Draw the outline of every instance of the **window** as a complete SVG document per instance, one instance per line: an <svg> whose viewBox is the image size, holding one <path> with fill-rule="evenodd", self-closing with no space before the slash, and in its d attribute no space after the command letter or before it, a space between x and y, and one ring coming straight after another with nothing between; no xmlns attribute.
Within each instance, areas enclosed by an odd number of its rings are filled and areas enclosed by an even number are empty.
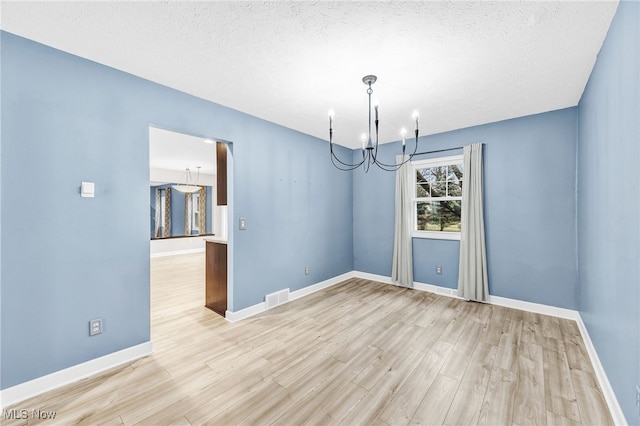
<svg viewBox="0 0 640 426"><path fill-rule="evenodd" d="M414 237L445 239L460 239L463 172L463 155L454 156L411 162L415 173L413 196L413 209Z"/></svg>
<svg viewBox="0 0 640 426"><path fill-rule="evenodd" d="M200 196L199 192L197 192L192 194L191 220L191 234L196 234L196 235L200 233Z"/></svg>

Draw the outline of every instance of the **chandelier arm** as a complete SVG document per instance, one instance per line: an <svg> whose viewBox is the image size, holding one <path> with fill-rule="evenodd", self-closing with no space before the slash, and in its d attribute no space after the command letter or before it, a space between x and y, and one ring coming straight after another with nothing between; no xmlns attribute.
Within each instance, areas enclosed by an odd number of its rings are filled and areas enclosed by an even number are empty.
<svg viewBox="0 0 640 426"><path fill-rule="evenodd" d="M391 165L384 163L379 162L381 161L375 160L374 159L376 165L380 168L385 171L396 171L401 168L404 164L411 160L410 159L410 158L405 161L399 164Z"/></svg>
<svg viewBox="0 0 640 426"><path fill-rule="evenodd" d="M330 152L332 163L339 169L345 171L349 171L354 169L362 165L364 161L364 151L363 154L363 159L360 163L354 164L346 163L340 160L334 152L333 149L333 141L332 143L333 135L333 130L330 124L329 134L330 132ZM336 159L341 165L347 167L346 169L340 167L335 164ZM330 122L331 124L331 119Z"/></svg>
<svg viewBox="0 0 640 426"><path fill-rule="evenodd" d="M360 167L364 162L364 161L358 164L352 165L348 165L345 163L340 162L340 161L337 157L333 156L332 155L331 159L333 166L342 171L351 171L356 169ZM345 165L347 167L342 167L341 164ZM335 163L337 159L338 163Z"/></svg>
<svg viewBox="0 0 640 426"><path fill-rule="evenodd" d="M361 162L354 164L346 163L340 160L336 155L333 150L333 144L330 140L330 152L332 163L339 169L345 171L349 171L359 167L363 164L365 160L364 157ZM336 161L341 165L347 167L345 168L339 167L336 163Z"/></svg>
<svg viewBox="0 0 640 426"><path fill-rule="evenodd" d="M401 166L410 161L417 152L418 142L419 131L417 128L415 131L415 144L413 153L410 154L408 158L401 163L392 165L391 164L387 164L381 161L374 155L373 159L375 164L384 170L389 171L397 171ZM404 156L404 149L403 147L403 158Z"/></svg>

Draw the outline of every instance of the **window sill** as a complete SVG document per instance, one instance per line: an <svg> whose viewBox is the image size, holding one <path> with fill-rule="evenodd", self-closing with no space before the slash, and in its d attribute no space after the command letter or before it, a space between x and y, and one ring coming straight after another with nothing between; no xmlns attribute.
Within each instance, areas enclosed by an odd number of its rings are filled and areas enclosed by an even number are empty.
<svg viewBox="0 0 640 426"><path fill-rule="evenodd" d="M415 231L412 234L412 238L434 239L445 240L460 240L460 232L443 232L421 231Z"/></svg>

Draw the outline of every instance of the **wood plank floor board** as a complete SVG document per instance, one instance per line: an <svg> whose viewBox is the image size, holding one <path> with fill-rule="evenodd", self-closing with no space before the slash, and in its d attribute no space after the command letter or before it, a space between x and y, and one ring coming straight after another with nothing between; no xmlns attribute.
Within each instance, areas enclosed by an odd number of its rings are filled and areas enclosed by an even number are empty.
<svg viewBox="0 0 640 426"><path fill-rule="evenodd" d="M390 402L381 414L379 418L387 423L392 425L409 423L428 390L435 379L452 350L453 345L447 342L442 341L438 341L425 356L421 359L414 372L403 384L394 395Z"/></svg>
<svg viewBox="0 0 640 426"><path fill-rule="evenodd" d="M575 426L583 424L572 420L551 411L547 411L547 424L555 426Z"/></svg>
<svg viewBox="0 0 640 426"><path fill-rule="evenodd" d="M500 306L488 306L489 315L486 322L484 324L482 338L484 343L495 346L498 346L502 335L508 309Z"/></svg>
<svg viewBox="0 0 640 426"><path fill-rule="evenodd" d="M468 425L477 424L484 399L487 389L497 350L497 347L480 342L476 346L474 351L468 361L469 365L462 377L460 384L452 402L444 423L451 426L460 425Z"/></svg>
<svg viewBox="0 0 640 426"><path fill-rule="evenodd" d="M569 366L567 362L566 353L562 352L560 353L543 348L543 364L545 380L545 393L546 407L548 412L554 413L564 418L577 422L581 421L579 408L577 403Z"/></svg>
<svg viewBox="0 0 640 426"><path fill-rule="evenodd" d="M403 353L397 364L393 368L386 371L376 386L367 393L347 416L339 424L352 425L369 425L376 421L389 403L397 391L413 372L421 359L426 356L423 352L410 349Z"/></svg>
<svg viewBox="0 0 640 426"><path fill-rule="evenodd" d="M316 425L323 426L343 423L343 421L368 393L368 391L352 382L350 380L341 391L341 398L331 398L323 408L312 413L305 423L309 425Z"/></svg>
<svg viewBox="0 0 640 426"><path fill-rule="evenodd" d="M600 388L595 378L595 374L590 371L586 371L581 369L572 369L571 374L577 401L579 407L581 419L586 423L590 423L604 426L613 425L613 421L606 408L606 404Z"/></svg>
<svg viewBox="0 0 640 426"><path fill-rule="evenodd" d="M518 378L515 391L514 408L514 417L513 422L519 425L546 425L547 421L547 415L545 395L545 388L542 347L533 343L522 343L520 347L518 359Z"/></svg>
<svg viewBox="0 0 640 426"><path fill-rule="evenodd" d="M568 364L571 370L578 370L591 371L592 367L587 353L585 348L583 344L578 344L571 342L565 342L564 346Z"/></svg>
<svg viewBox="0 0 640 426"><path fill-rule="evenodd" d="M323 386L316 388L311 392L308 393L302 398L297 399L296 403L285 413L278 418L273 424L278 425L287 426L293 424L306 424L313 418L314 414L323 410L335 397L335 395L345 395L345 392L350 390L350 386L354 384L348 374L342 374L338 373Z"/></svg>
<svg viewBox="0 0 640 426"><path fill-rule="evenodd" d="M388 348L380 349L374 360L352 380L353 382L370 391L379 385L377 384L390 372L398 368L398 365L401 365L404 358L410 355L419 358L426 356L423 352L412 349L402 343L393 343ZM413 364L413 368L417 367ZM399 333L398 335L404 335ZM409 327L404 328L409 329Z"/></svg>
<svg viewBox="0 0 640 426"><path fill-rule="evenodd" d="M523 342L531 343L542 344L542 326L539 320L540 316L541 315L529 312L524 312L523 319L523 325L522 334L521 338Z"/></svg>
<svg viewBox="0 0 640 426"><path fill-rule="evenodd" d="M410 424L427 425L442 425L445 419L460 383L459 381L443 375L438 375L427 392L410 421Z"/></svg>
<svg viewBox="0 0 640 426"><path fill-rule="evenodd" d="M514 399L516 386L517 376L515 372L511 370L506 370L494 366L490 376L488 389L485 395L479 416L478 425L488 426L499 425L511 425L513 421Z"/></svg>
<svg viewBox="0 0 640 426"><path fill-rule="evenodd" d="M452 351L442 367L440 373L456 380L461 381L467 368L470 364L469 361L476 348L481 336L482 324L475 321L470 321L462 334L455 344Z"/></svg>
<svg viewBox="0 0 640 426"><path fill-rule="evenodd" d="M419 327L411 343L411 348L424 352L428 352L439 339L440 336L442 335L443 329L434 325L431 325L425 328L418 326Z"/></svg>
<svg viewBox="0 0 640 426"><path fill-rule="evenodd" d="M55 421L3 419L2 425L47 424L206 425L361 425L393 426L406 424L489 425L547 424L552 425L613 424L576 322L497 306L472 302L354 278L233 324L204 307L204 255L197 254L151 259L151 336L155 353L6 408L56 410Z"/></svg>
<svg viewBox="0 0 640 426"><path fill-rule="evenodd" d="M426 328L434 324L441 316L447 310L456 303L455 299L433 295L428 305L431 309L425 309L416 320L416 325ZM448 322L448 318L444 318L441 322L445 327ZM444 330L444 327L439 327L443 330Z"/></svg>
<svg viewBox="0 0 640 426"><path fill-rule="evenodd" d="M519 344L522 326L522 321L514 321L510 319L506 319L504 325L502 334L498 343L496 358L494 366L501 369L511 371L516 371L517 367L517 361Z"/></svg>

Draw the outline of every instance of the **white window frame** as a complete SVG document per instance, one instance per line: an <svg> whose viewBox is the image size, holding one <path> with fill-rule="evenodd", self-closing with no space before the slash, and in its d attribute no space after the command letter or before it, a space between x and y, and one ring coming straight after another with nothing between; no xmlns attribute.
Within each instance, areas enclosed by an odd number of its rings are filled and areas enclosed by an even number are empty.
<svg viewBox="0 0 640 426"><path fill-rule="evenodd" d="M191 209L191 232L195 231L201 234L200 227L199 215L200 195L199 191L192 193L191 204L192 202Z"/></svg>
<svg viewBox="0 0 640 426"><path fill-rule="evenodd" d="M427 231L417 230L417 203L421 201L430 201L432 198L420 198L416 197L417 191L416 170L422 168L426 168L463 163L463 155L434 158L414 161L411 162L412 170L412 202L411 206L412 222L412 238L419 238L435 239L448 240L460 240L460 232L440 231ZM462 200L462 196L458 197L438 197L437 200L447 201L454 200Z"/></svg>

